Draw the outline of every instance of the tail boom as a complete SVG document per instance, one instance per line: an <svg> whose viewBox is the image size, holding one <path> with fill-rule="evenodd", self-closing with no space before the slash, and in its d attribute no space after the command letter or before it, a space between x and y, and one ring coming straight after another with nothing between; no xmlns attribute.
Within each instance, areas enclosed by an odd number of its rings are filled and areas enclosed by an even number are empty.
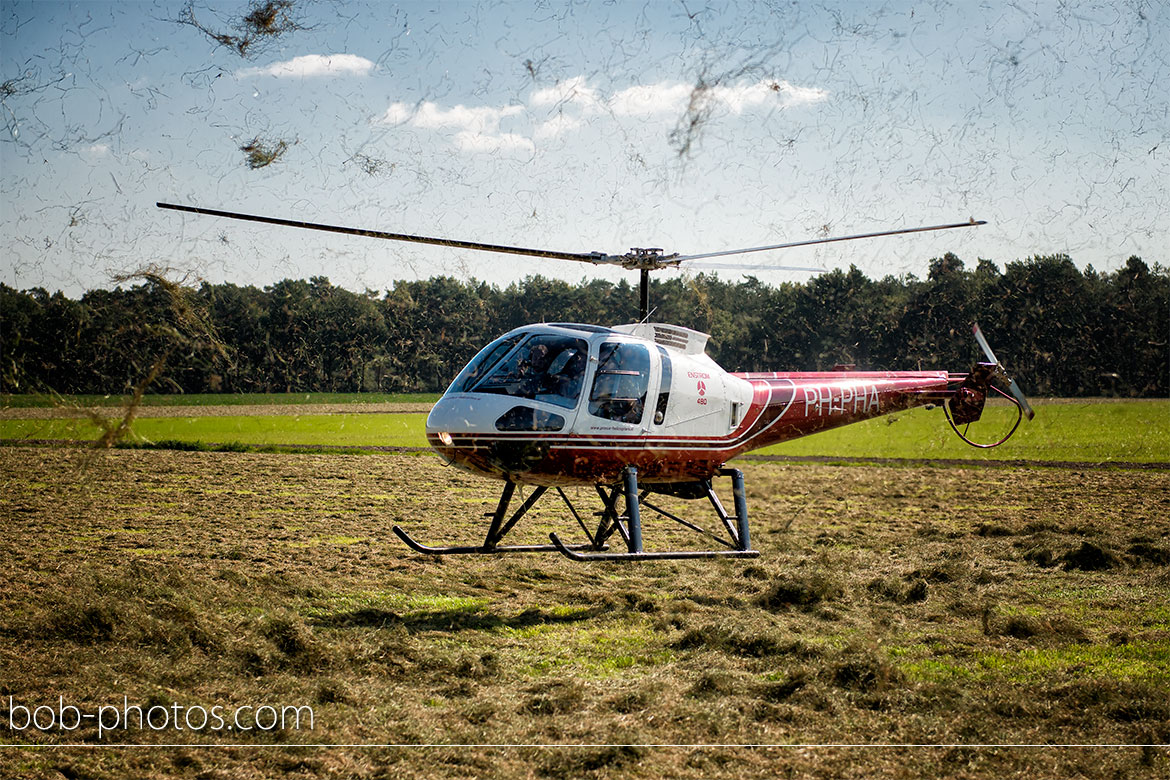
<svg viewBox="0 0 1170 780"><path fill-rule="evenodd" d="M947 399L954 394L952 375L942 371L907 371L875 372L841 371L837 372L754 372L734 375L753 384L754 394L752 406L759 414L750 414L744 419L757 430L747 431L736 454L864 420Z"/></svg>

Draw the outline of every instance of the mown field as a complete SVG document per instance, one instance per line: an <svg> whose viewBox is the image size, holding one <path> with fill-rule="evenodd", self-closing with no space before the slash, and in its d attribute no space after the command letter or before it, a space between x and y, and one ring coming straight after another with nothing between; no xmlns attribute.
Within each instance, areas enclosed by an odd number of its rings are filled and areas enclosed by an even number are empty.
<svg viewBox="0 0 1170 780"><path fill-rule="evenodd" d="M39 777L645 777L1165 777L1169 770L1170 689L1170 477L1168 469L744 461L757 560L583 565L552 556L434 558L407 551L388 530L397 522L426 542L477 542L499 485L450 469L430 455L392 452L295 454L9 446L0 450L0 742L46 748L0 748L0 776ZM11 704L124 705L144 707L312 706L313 728L237 731L149 729L99 733L91 722L74 731L13 728ZM551 529L572 536L573 520L549 501L517 529L524 540L543 541ZM647 549L692 545L690 537L647 521ZM706 521L696 503L665 501L674 512ZM1081 464L1122 459L1081 445ZM918 424L907 414L885 428ZM592 509L587 490L569 494ZM100 748L135 743L177 747Z"/></svg>

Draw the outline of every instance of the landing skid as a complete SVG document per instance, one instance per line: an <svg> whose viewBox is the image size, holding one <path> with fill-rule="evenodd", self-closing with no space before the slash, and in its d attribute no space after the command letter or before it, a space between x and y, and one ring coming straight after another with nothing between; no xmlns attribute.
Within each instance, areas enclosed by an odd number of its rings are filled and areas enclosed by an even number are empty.
<svg viewBox="0 0 1170 780"><path fill-rule="evenodd" d="M759 557L759 551L751 549L743 476L738 469L721 469L718 474L732 478L735 514L729 515L716 495L709 480L703 480L696 485L710 502L726 533L725 538L667 511L646 500L652 489L639 490L636 467L625 468L621 483L611 486L597 485L596 489L604 505L596 531L591 532L560 487L555 489L588 539L586 543L566 544L554 533L550 534L551 545L500 545L501 541L547 491L547 487L539 486L510 517L507 512L515 491L515 483L505 483L496 511L488 514L492 521L482 545L435 547L424 545L416 541L397 525L392 530L414 551L431 555L523 553L528 552L558 552L575 561L620 561ZM721 549L661 551L645 551L643 547L641 517L643 507L711 539L721 544ZM626 547L626 552L609 552L607 543L616 532ZM625 512L619 512L618 503L623 497Z"/></svg>
<svg viewBox="0 0 1170 780"><path fill-rule="evenodd" d="M521 553L526 552L552 552L560 550L558 546L546 544L496 546L489 548L482 545L458 546L430 546L419 543L397 525L392 529L407 546L419 553L432 555ZM570 551L582 549L594 549L590 544L575 544L568 547Z"/></svg>

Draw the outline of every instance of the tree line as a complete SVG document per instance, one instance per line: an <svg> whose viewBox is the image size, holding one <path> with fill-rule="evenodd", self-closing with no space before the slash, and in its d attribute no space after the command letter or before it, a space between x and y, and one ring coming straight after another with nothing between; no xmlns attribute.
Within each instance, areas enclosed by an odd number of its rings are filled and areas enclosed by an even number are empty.
<svg viewBox="0 0 1170 780"><path fill-rule="evenodd" d="M482 345L511 328L533 322L626 323L636 316L639 290L628 282L586 281L576 284L534 276L504 287L446 277L397 282L386 291L350 292L321 277L284 281L262 288L224 283L181 288L152 276L124 288L90 290L76 300L40 289L18 291L0 283L0 391L125 394L149 377L150 393L312 392L440 392ZM976 320L1025 391L1036 396L1167 396L1170 392L1170 270L1132 256L1122 269L1107 273L1078 269L1067 255L1038 256L999 267L985 259L969 270L953 253L930 261L927 279L905 276L871 280L855 267L823 274L806 282L767 285L752 277L732 283L711 275L652 279L652 320L679 324L712 334L708 353L728 370L825 370L844 363L861 369L936 368L965 372L979 356L969 329ZM176 307L176 290L189 299ZM191 311L201 319L193 329Z"/></svg>

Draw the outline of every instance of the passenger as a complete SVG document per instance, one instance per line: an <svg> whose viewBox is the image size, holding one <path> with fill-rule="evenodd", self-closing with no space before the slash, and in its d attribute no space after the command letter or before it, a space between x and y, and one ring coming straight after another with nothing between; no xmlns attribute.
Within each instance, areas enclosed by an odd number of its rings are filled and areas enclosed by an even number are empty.
<svg viewBox="0 0 1170 780"><path fill-rule="evenodd" d="M560 371L552 377L551 385L555 394L570 400L575 400L579 395L583 378L586 362L585 354L577 350L567 361Z"/></svg>

